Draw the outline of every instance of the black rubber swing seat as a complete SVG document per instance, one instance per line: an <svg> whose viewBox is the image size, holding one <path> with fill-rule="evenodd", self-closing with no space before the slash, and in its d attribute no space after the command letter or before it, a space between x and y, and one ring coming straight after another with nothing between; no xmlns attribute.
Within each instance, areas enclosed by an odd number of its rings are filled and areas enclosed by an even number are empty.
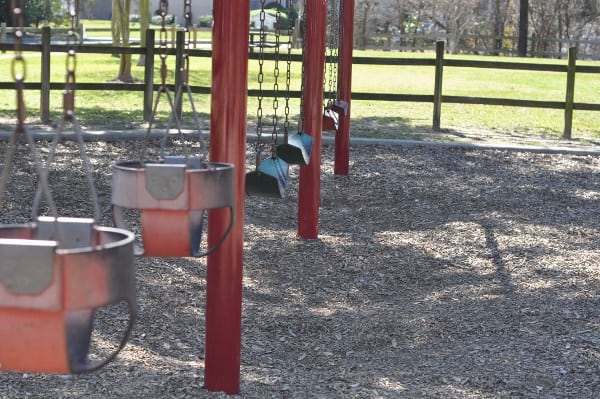
<svg viewBox="0 0 600 399"><path fill-rule="evenodd" d="M287 143L277 146L277 156L289 164L296 165L308 165L310 160L312 148L312 137L308 134L303 132L299 132L288 137Z"/></svg>
<svg viewBox="0 0 600 399"><path fill-rule="evenodd" d="M245 183L245 190L247 195L259 195L283 198L286 190L289 171L289 167L288 163L278 157L271 157L261 162L257 170L246 174Z"/></svg>
<svg viewBox="0 0 600 399"><path fill-rule="evenodd" d="M322 131L337 131L339 128L339 114L332 109L326 108L323 114Z"/></svg>

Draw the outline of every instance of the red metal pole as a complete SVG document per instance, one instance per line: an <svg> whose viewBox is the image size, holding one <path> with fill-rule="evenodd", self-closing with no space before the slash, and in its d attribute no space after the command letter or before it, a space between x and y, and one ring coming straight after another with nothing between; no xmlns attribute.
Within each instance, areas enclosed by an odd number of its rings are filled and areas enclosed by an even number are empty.
<svg viewBox="0 0 600 399"><path fill-rule="evenodd" d="M299 237L309 239L318 238L318 229L320 194L321 135L322 131L323 101L323 88L325 53L325 44L327 17L327 0L306 0L306 8L304 62L305 71L303 96L304 102L304 110L305 131L311 135L313 140L310 164L300 167L299 184L298 231Z"/></svg>
<svg viewBox="0 0 600 399"><path fill-rule="evenodd" d="M348 103L348 112L346 116L340 119L338 131L336 132L335 143L334 174L339 175L347 176L349 172L350 132L351 98L352 65L353 47L354 19L354 0L341 0L343 3L343 9L341 15L342 33L340 47L340 58L338 74L338 81L340 98Z"/></svg>
<svg viewBox="0 0 600 399"><path fill-rule="evenodd" d="M248 0L231 0L213 2L212 73L210 160L214 162L226 162L235 164L235 186L236 191L235 222L231 232L220 248L208 257L207 264L205 361L205 388L210 391L223 391L228 394L237 394L240 390L242 291L243 257L244 192L247 97L248 78L249 4ZM229 210L214 210L209 213L208 242L212 247L226 230L229 220Z"/></svg>

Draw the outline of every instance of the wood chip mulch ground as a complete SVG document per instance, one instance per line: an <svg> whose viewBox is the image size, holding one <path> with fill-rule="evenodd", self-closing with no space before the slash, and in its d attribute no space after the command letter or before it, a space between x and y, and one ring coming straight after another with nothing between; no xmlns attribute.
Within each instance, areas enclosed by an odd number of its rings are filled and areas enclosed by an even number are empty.
<svg viewBox="0 0 600 399"><path fill-rule="evenodd" d="M333 148L326 145L323 150L319 239L305 240L297 238L298 170L293 167L286 199L246 197L242 357L240 398L600 398L600 159L597 155L561 154L416 146L360 146L352 146L349 177L333 175ZM139 319L130 341L115 361L96 373L76 376L63 376L11 373L0 374L0 398L224 398L228 395L203 390L205 259L142 259L137 260ZM91 209L74 144L62 145L50 181L64 216L85 216ZM25 150L20 151L2 206L1 223L28 222L36 176ZM140 142L88 143L102 206L102 223L110 226L110 167L118 160L136 156ZM107 334L124 322L122 316L99 329ZM4 157L6 143L0 145Z"/></svg>

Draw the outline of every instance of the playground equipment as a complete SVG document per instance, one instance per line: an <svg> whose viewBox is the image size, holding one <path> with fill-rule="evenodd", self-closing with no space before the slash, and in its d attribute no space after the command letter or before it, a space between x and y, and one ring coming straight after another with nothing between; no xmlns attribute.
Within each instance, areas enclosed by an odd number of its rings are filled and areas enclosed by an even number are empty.
<svg viewBox="0 0 600 399"><path fill-rule="evenodd" d="M338 78L340 66L340 58L342 51L340 39L343 35L343 24L341 17L343 14L343 0L331 0L328 2L327 21L327 43L328 55L326 59L326 66L327 70L326 83L327 89L326 93L327 101L324 107L323 120L323 131L339 131L340 118L346 116L348 112L348 102L340 98L340 86L338 83Z"/></svg>
<svg viewBox="0 0 600 399"><path fill-rule="evenodd" d="M293 35L293 28L290 22L287 34L288 35L287 50L285 104L284 139L284 143L277 146L277 152L278 156L289 164L300 165L306 165L310 162L310 158L312 149L312 137L307 133L303 131L304 126L303 107L304 102L302 96L300 99L300 119L298 125L298 131L294 134L290 136L289 119L290 85L291 81L291 54ZM301 92L303 92L305 75L304 60L304 53L305 41L302 39L302 62L301 85ZM294 7L296 2L291 2L288 6ZM305 19L302 16L301 20Z"/></svg>
<svg viewBox="0 0 600 399"><path fill-rule="evenodd" d="M219 208L208 210L207 246L212 247L222 241L207 257L205 369L204 387L211 391L224 391L229 394L239 394L241 346L241 329L244 198L243 194L245 185L246 129L247 62L249 21L249 2L245 0L232 0L228 2L215 2L213 6L214 27L213 34L210 157L212 162L233 165L234 204L233 209ZM320 168L320 132L322 127L324 46L325 4L322 0L307 0L306 52L303 94L303 105L304 131L310 132L313 140L309 164L300 166L299 236L309 238L317 234ZM133 242L127 256L133 259ZM233 211L236 215L231 222L230 215ZM342 119L340 129L344 123Z"/></svg>
<svg viewBox="0 0 600 399"><path fill-rule="evenodd" d="M353 51L354 21L354 0L342 0L340 10L340 33L338 75L338 95L340 99L346 99L345 103L347 107L344 114L345 118L341 118L339 127L336 132L335 143L334 170L334 174L346 176L349 175L350 119L352 63Z"/></svg>
<svg viewBox="0 0 600 399"><path fill-rule="evenodd" d="M164 257L193 257L205 256L214 251L223 242L233 226L235 194L233 182L233 164L207 162L204 155L191 156L181 128L181 119L175 104L180 104L185 89L188 96L199 137L200 146L204 148L204 142L201 136L197 114L188 82L189 70L189 24L191 20L191 0L186 0L184 4L187 38L180 72L182 85L177 90L174 102L166 82L167 74L167 44L166 17L168 13L168 1L162 0L160 4L162 23L160 34L161 60L161 79L148 128L139 160L120 161L113 167L112 184L112 203L113 219L117 227L126 228L127 224L124 212L126 208L140 210L142 245L135 246L135 254L141 256ZM204 221L208 209L229 208L229 225L216 244L203 251L201 247ZM160 101L163 96L167 98L171 113L161 141L159 158L154 160L146 160L146 151ZM164 154L171 125L174 122L183 144L184 155L174 155L168 156Z"/></svg>
<svg viewBox="0 0 600 399"><path fill-rule="evenodd" d="M246 174L246 194L251 195L263 195L284 198L289 172L289 164L278 156L277 149L279 122L278 109L279 82L280 40L280 23L281 19L279 8L277 11L274 50L275 55L273 75L274 79L273 87L274 97L272 106L273 110L272 114L270 156L262 161L262 153L264 145L261 140L263 132L263 95L264 69L264 50L266 46L265 23L265 0L261 0L260 21L260 31L259 58L259 69L258 78L259 88L256 131L257 137L255 148L256 156L256 166L255 170Z"/></svg>
<svg viewBox="0 0 600 399"><path fill-rule="evenodd" d="M133 247L134 234L122 229L98 226L99 206L89 162L85 150L81 131L74 110L75 50L71 46L67 55L67 70L64 97L64 110L60 126L52 142L45 169L41 166L32 137L25 125L24 85L25 77L25 63L21 53L21 41L23 34L23 1L14 0L12 6L14 25L19 27L15 35L15 56L12 70L17 92L17 125L10 138L0 181L0 201L4 196L17 144L17 136L24 136L29 147L39 180L32 211L33 222L25 224L0 226L0 371L59 373L82 373L98 369L114 358L124 346L130 334L137 315L136 304ZM72 122L83 162L94 207L94 218L77 218L59 217L48 183L48 171L53 161L55 152L67 122ZM95 310L125 301L129 314L128 323L116 350L101 360L90 362L89 354L92 338ZM37 216L42 195L46 200L53 216ZM74 10L69 1L71 27L67 41L69 46L74 42Z"/></svg>

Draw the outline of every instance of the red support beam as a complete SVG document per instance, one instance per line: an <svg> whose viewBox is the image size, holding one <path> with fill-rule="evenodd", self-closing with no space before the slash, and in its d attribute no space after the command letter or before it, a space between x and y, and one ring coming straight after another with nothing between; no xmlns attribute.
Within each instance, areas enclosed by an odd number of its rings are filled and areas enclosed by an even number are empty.
<svg viewBox="0 0 600 399"><path fill-rule="evenodd" d="M327 18L327 0L306 0L306 6L304 60L305 71L303 96L304 102L304 110L305 131L311 135L313 139L311 159L309 164L300 168L299 183L298 230L298 237L308 239L318 238L318 231L320 192L321 137L322 133L323 99L323 87L325 56L325 45Z"/></svg>
<svg viewBox="0 0 600 399"><path fill-rule="evenodd" d="M228 394L238 394L240 389L242 297L243 257L244 187L246 149L246 126L248 74L249 4L248 0L231 0L213 2L212 69L212 82L210 140L210 161L215 162L227 162L235 165L235 181L236 197L234 225L228 237L217 251L207 257L205 364L205 388L210 391L223 391ZM229 210L219 209L210 212L208 226L208 245L215 245L229 224Z"/></svg>
<svg viewBox="0 0 600 399"><path fill-rule="evenodd" d="M353 47L354 23L354 0L341 0L343 7L340 17L341 30L342 34L340 38L340 50L339 48L340 59L338 67L338 86L340 98L348 103L348 111L345 117L340 118L339 127L336 133L335 142L334 175L340 175L347 176L349 172L350 132L351 98L352 65Z"/></svg>

